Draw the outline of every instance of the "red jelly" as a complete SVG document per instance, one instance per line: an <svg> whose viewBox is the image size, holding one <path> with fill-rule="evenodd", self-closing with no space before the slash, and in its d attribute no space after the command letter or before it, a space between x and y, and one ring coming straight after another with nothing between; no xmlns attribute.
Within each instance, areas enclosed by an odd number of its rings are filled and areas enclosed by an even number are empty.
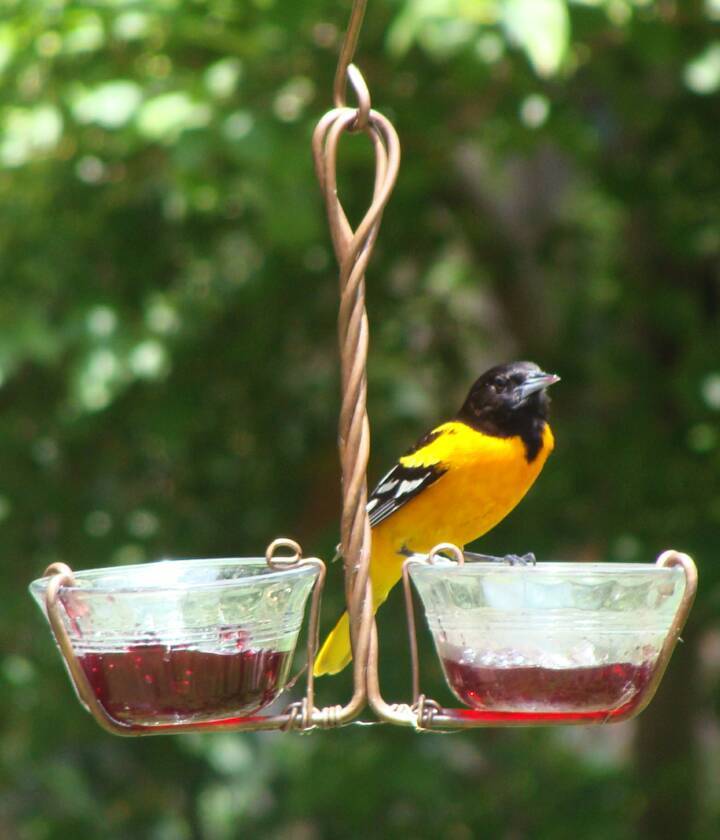
<svg viewBox="0 0 720 840"><path fill-rule="evenodd" d="M150 725L188 721L201 721L253 714L273 701L285 685L291 660L291 652L249 647L225 652L211 652L156 643L133 646L121 651L84 653L79 659L95 695L110 716L121 722L138 725Z"/></svg>
<svg viewBox="0 0 720 840"><path fill-rule="evenodd" d="M525 666L500 668L474 665L444 658L443 664L447 679L455 695L464 703L478 712L478 716L498 721L520 719L529 722L547 720L602 720L625 714L632 710L639 700L652 675L653 669L649 662L637 665L627 662L588 667L554 668Z"/></svg>

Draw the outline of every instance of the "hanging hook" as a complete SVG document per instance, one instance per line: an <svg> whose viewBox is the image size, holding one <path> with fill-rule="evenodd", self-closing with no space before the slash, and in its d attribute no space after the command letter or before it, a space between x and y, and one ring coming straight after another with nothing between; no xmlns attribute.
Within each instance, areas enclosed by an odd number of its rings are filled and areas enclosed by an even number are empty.
<svg viewBox="0 0 720 840"><path fill-rule="evenodd" d="M367 0L353 0L351 14L339 56L333 87L333 98L336 108L346 107L346 87L348 72L353 60L367 5ZM357 89L353 80L353 86Z"/></svg>
<svg viewBox="0 0 720 840"><path fill-rule="evenodd" d="M355 92L358 104L356 117L351 129L353 131L363 131L368 128L371 108L371 100L370 93L364 78L358 68L355 64L350 64L347 70L347 76Z"/></svg>
<svg viewBox="0 0 720 840"><path fill-rule="evenodd" d="M341 530L353 663L354 692L350 701L323 721L322 725L344 724L356 717L366 702L366 667L373 625L372 602L369 582L370 526L366 509L367 495L367 468L370 444L366 400L367 395L366 370L368 342L368 327L365 303L365 273L379 230L381 218L397 177L400 157L400 144L394 126L382 115L372 110L369 91L360 71L352 62L367 1L354 0L350 20L341 49L333 92L335 107L321 118L313 135L313 153L317 177L324 195L333 246L340 268L340 309L338 323L341 360L341 379L342 397L338 437L341 463L343 500ZM342 134L361 130L371 141L374 150L375 170L371 205L356 229L352 228L339 200L337 185L337 153ZM348 79L357 97L357 106L352 108L345 105L346 86Z"/></svg>

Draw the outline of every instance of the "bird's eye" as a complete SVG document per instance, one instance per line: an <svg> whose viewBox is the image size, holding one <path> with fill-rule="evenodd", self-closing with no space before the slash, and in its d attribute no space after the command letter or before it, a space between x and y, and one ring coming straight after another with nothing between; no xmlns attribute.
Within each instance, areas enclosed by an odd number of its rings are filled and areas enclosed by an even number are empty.
<svg viewBox="0 0 720 840"><path fill-rule="evenodd" d="M497 393L501 393L507 389L508 381L503 377L496 377L491 383L493 390Z"/></svg>

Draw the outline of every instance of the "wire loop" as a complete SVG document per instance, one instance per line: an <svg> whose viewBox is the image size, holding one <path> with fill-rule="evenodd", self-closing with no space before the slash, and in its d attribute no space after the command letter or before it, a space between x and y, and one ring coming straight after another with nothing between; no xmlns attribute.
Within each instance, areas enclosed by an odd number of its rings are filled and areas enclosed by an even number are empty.
<svg viewBox="0 0 720 840"><path fill-rule="evenodd" d="M371 98L369 90L364 78L356 65L352 64L347 68L347 77L355 93L358 104L355 121L351 127L350 131L364 131L368 128L371 109Z"/></svg>
<svg viewBox="0 0 720 840"><path fill-rule="evenodd" d="M47 577L61 575L65 577L68 580L59 585L73 585L74 581L73 573L70 567L66 564L62 562L52 562L45 570L42 577Z"/></svg>
<svg viewBox="0 0 720 840"><path fill-rule="evenodd" d="M299 544L292 539L284 538L277 538L270 543L266 549L265 555L266 563L271 569L281 571L298 565L302 560L302 550ZM277 552L281 549L289 549L292 553L288 556L278 555Z"/></svg>
<svg viewBox="0 0 720 840"><path fill-rule="evenodd" d="M459 565L464 565L465 559L462 549L453 543L447 542L436 544L427 556L427 563L434 564L438 558L448 559L447 556L452 555L453 560Z"/></svg>
<svg viewBox="0 0 720 840"><path fill-rule="evenodd" d="M442 712L442 707L435 701L429 698L424 694L420 694L417 699L413 704L412 708L417 716L417 727L423 729L428 729L432 727L434 717Z"/></svg>
<svg viewBox="0 0 720 840"><path fill-rule="evenodd" d="M383 212L396 181L400 158L400 143L394 128L384 116L369 108L369 94L359 71L355 67L352 73L360 103L359 110L344 107L333 109L320 120L313 135L313 153L317 177L324 196L332 242L339 266L340 302L338 325L341 362L341 380L342 394L339 427L339 443L342 478L343 507L341 521L341 551L345 569L346 589L354 662L355 699L361 698L365 681L365 661L369 647L372 606L369 592L370 526L366 510L367 496L367 469L370 445L369 426L366 405L367 393L366 370L368 346L368 325L365 304L365 274L377 237ZM362 129L372 142L375 158L373 195L370 206L355 230L351 226L338 196L337 177L338 148L342 135L358 129L367 105L367 125Z"/></svg>

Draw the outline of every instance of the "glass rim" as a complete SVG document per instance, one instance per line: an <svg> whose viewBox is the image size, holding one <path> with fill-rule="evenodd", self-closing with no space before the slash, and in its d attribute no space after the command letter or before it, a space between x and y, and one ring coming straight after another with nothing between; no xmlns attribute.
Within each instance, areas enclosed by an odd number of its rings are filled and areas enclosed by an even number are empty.
<svg viewBox="0 0 720 840"><path fill-rule="evenodd" d="M71 572L79 585L62 585L60 590L86 594L126 594L160 592L174 592L186 590L205 590L215 588L246 586L288 577L317 576L319 569L313 564L299 564L282 569L271 569L264 557L220 557L218 558L202 558L164 559L147 563L130 564L121 566L101 567ZM179 583L175 582L163 584L155 581L151 584L136 583L117 586L105 585L100 586L82 585L85 581L90 582L93 577L106 576L118 576L135 573L139 570L152 569L179 567L185 568L202 567L203 565L212 567L223 566L237 566L258 567L265 570L264 574L222 579L212 581ZM53 575L49 575L33 580L29 585L29 590L35 597L43 595ZM275 558L281 562L283 558Z"/></svg>
<svg viewBox="0 0 720 840"><path fill-rule="evenodd" d="M415 554L409 556L409 572L412 577L417 574L424 575L443 574L448 572L467 573L477 576L491 572L507 575L517 575L528 574L541 576L543 572L555 575L559 573L569 576L580 576L588 573L608 577L620 577L630 572L659 576L683 573L682 566L661 566L656 563L553 561L539 561L535 564L519 565L498 562L466 560L462 565L448 558L446 562L426 563L427 554Z"/></svg>

